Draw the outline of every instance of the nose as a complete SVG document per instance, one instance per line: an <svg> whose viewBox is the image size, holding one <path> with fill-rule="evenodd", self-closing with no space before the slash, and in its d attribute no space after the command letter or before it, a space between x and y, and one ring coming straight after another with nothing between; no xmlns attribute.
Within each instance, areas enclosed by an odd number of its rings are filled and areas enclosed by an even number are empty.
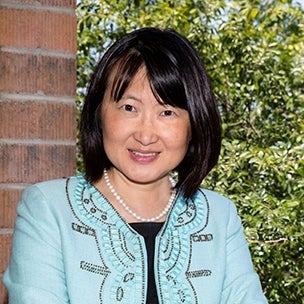
<svg viewBox="0 0 304 304"><path fill-rule="evenodd" d="M140 123L136 126L136 129L134 133L134 137L136 141L137 141L144 146L147 146L157 142L157 141L159 137L157 133L157 131L156 124L151 120L153 119L149 118L146 117L141 119Z"/></svg>

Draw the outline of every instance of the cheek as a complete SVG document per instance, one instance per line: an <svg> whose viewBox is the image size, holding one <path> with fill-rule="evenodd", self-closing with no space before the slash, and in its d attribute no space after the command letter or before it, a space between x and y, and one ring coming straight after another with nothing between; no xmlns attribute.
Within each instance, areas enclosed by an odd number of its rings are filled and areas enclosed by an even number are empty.
<svg viewBox="0 0 304 304"><path fill-rule="evenodd" d="M111 117L108 117L108 118L104 120L104 125L102 129L104 147L110 149L114 146L119 146L123 145L128 137L128 128L124 125L122 124L120 120L115 119Z"/></svg>
<svg viewBox="0 0 304 304"><path fill-rule="evenodd" d="M189 142L190 142L191 138L191 134L190 129L188 126L189 125L184 125L177 127L174 132L168 132L167 137L168 141L170 142L172 147L178 149L182 149L187 150Z"/></svg>
<svg viewBox="0 0 304 304"><path fill-rule="evenodd" d="M102 133L103 133L103 137L104 145L105 147L111 145L115 144L115 142L119 142L119 136L120 132L117 132L115 125L111 124L112 125L108 124L105 128L104 126Z"/></svg>
<svg viewBox="0 0 304 304"><path fill-rule="evenodd" d="M118 122L114 115L111 115L111 111L107 110L104 110L104 113L102 113L102 130L104 137L110 137L116 134L119 127Z"/></svg>
<svg viewBox="0 0 304 304"><path fill-rule="evenodd" d="M117 133L115 126L116 126L111 119L108 119L108 117L104 117L103 119L102 128L102 132L104 148L107 149L108 149L110 144L111 146L115 140L115 136Z"/></svg>

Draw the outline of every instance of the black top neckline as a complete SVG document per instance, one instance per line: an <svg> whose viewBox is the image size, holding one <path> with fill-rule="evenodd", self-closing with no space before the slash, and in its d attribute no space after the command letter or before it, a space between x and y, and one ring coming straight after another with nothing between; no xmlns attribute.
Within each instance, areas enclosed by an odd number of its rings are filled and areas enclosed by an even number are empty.
<svg viewBox="0 0 304 304"><path fill-rule="evenodd" d="M134 222L129 225L138 233L144 237L146 248L148 260L148 286L147 293L146 304L158 304L158 299L156 286L155 282L154 271L154 261L155 243L155 239L160 230L164 224L164 222Z"/></svg>

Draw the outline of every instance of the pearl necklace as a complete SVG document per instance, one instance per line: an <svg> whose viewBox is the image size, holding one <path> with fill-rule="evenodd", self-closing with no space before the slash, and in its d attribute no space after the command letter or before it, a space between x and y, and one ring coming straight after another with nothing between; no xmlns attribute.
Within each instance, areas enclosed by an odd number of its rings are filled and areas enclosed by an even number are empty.
<svg viewBox="0 0 304 304"><path fill-rule="evenodd" d="M174 189L167 204L163 210L157 216L149 218L145 218L140 216L129 207L123 200L116 191L113 186L110 182L108 174L106 169L104 169L104 174L105 182L110 191L118 202L119 202L124 209L132 216L138 220L142 222L154 222L158 220L164 216L166 214L167 214L171 207L175 198L176 192L176 190ZM170 181L173 187L175 183L173 179L169 176Z"/></svg>

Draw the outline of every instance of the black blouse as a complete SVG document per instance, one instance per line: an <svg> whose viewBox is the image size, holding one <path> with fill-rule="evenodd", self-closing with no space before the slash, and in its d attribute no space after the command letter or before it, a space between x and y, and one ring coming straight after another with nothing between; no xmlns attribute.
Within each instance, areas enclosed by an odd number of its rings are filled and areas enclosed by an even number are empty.
<svg viewBox="0 0 304 304"><path fill-rule="evenodd" d="M138 222L140 223L130 223L131 227L141 235L143 236L145 241L148 259L148 282L147 297L146 304L158 304L158 300L155 282L154 273L154 260L155 242L155 238L160 230L164 223L162 222L142 222L144 223Z"/></svg>

